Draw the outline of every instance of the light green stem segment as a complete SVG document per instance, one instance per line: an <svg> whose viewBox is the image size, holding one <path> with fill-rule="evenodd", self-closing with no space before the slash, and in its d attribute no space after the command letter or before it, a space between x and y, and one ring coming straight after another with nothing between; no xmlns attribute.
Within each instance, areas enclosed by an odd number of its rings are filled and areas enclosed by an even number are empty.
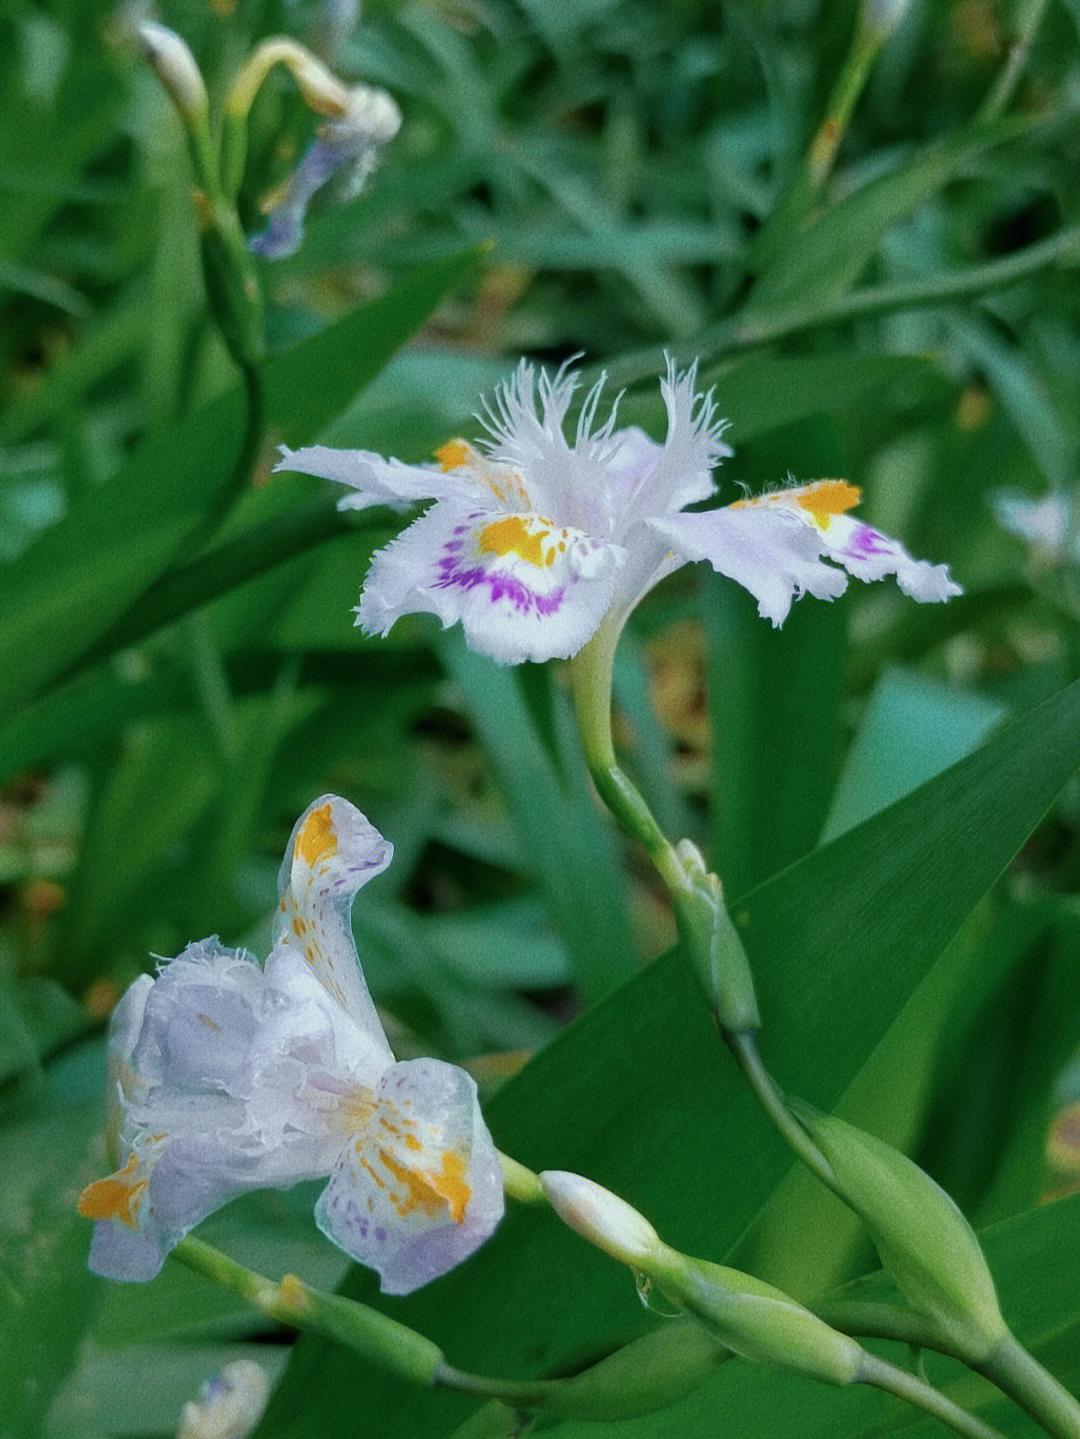
<svg viewBox="0 0 1080 1439"><path fill-rule="evenodd" d="M339 1296L312 1288L290 1274L277 1283L249 1269L197 1238L188 1235L173 1249L174 1256L193 1269L234 1292L273 1319L296 1328L308 1330L347 1347L405 1379L424 1386L432 1386L445 1359L438 1347L421 1335L376 1310Z"/></svg>
<svg viewBox="0 0 1080 1439"><path fill-rule="evenodd" d="M724 1036L743 1074L764 1111L789 1146L826 1185L844 1199L831 1166L810 1136L790 1111L786 1101L762 1063L758 1049L756 1037L752 1032Z"/></svg>
<svg viewBox="0 0 1080 1439"><path fill-rule="evenodd" d="M881 1389L928 1413L966 1439L1002 1439L1001 1433L963 1409L917 1376L866 1352L856 1381Z"/></svg>
<svg viewBox="0 0 1080 1439"><path fill-rule="evenodd" d="M1054 1439L1080 1439L1080 1403L1009 1333L991 1354L975 1367L1022 1408Z"/></svg>
<svg viewBox="0 0 1080 1439"><path fill-rule="evenodd" d="M616 761L611 732L611 700L614 653L626 618L624 614L609 615L592 639L574 659L570 667L573 698L584 755L599 796L623 828L645 848L669 892L683 947L706 993L723 1033L757 1030L760 1022L749 965L740 939L726 911L718 878L707 871L703 857L688 840L674 846L662 831L645 800Z"/></svg>

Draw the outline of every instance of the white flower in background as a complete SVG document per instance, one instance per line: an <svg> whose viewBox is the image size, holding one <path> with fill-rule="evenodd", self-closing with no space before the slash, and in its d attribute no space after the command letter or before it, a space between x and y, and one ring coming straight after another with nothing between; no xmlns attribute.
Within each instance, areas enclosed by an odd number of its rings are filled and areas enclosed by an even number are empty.
<svg viewBox="0 0 1080 1439"><path fill-rule="evenodd" d="M107 1277L142 1281L156 1275L170 1249L206 1215L241 1192L330 1175L314 1213L320 1229L353 1258L379 1272L385 1293L407 1293L466 1259L492 1232L504 1212L500 1161L479 1109L474 1081L461 1069L432 1059L395 1063L358 964L348 919L356 891L390 863L392 848L357 809L341 798L324 795L297 822L282 866L274 945L264 971L246 952L225 950L215 938L191 945L153 978L144 974L130 987L115 1010L110 1036L111 1138L119 1170L83 1191L79 1212L96 1220L89 1266Z"/></svg>
<svg viewBox="0 0 1080 1439"><path fill-rule="evenodd" d="M1052 493L1038 499L1014 492L999 492L990 499L997 522L1010 533L1025 541L1049 560L1080 563L1080 510L1076 497L1068 493Z"/></svg>
<svg viewBox="0 0 1080 1439"><path fill-rule="evenodd" d="M202 1385L197 1398L184 1404L175 1439L246 1439L253 1431L266 1408L270 1391L270 1383L266 1373L256 1362L241 1360L232 1363Z"/></svg>
<svg viewBox="0 0 1080 1439"><path fill-rule="evenodd" d="M762 615L779 625L802 592L830 599L844 591L848 573L868 582L894 573L902 589L918 600L938 601L960 592L943 567L913 560L899 544L845 513L860 499L856 487L830 479L705 511L687 512L687 506L715 497L711 469L728 454L711 395L695 393L696 368L679 374L671 364L661 384L668 420L666 440L657 444L636 427L615 429L615 410L595 428L602 381L588 392L572 443L562 429L578 378L564 366L553 378L522 361L513 380L499 388L482 421L489 433L479 449L457 438L436 451L438 466L408 465L367 452L313 447L284 453L278 467L320 476L349 487L340 509L386 504L400 508L428 499L436 502L374 558L357 609L357 622L370 634L385 634L402 614L434 612L445 626L460 620L470 646L503 662L568 658L583 647L610 613L621 620L653 585L685 562L702 559L752 592Z"/></svg>
<svg viewBox="0 0 1080 1439"><path fill-rule="evenodd" d="M336 176L336 198L342 203L359 195L380 160L382 148L397 135L402 119L400 109L388 92L358 84L349 91L347 113L324 122L316 139L308 148L295 172L271 195L265 209L270 223L263 233L250 239L248 248L270 260L291 256L300 246L307 210L315 194Z"/></svg>

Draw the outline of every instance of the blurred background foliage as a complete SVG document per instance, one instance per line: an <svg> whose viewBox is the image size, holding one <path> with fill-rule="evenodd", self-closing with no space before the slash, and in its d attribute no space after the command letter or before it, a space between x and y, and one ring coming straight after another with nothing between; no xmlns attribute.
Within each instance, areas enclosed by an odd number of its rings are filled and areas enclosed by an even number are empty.
<svg viewBox="0 0 1080 1439"><path fill-rule="evenodd" d="M253 475L231 480L245 414L233 367L206 310L183 132L162 88L129 39L135 11L62 0L8 0L0 19L0 1310L7 1313L0 1433L166 1434L199 1381L266 1328L183 1273L143 1290L108 1289L83 1271L88 1236L72 1197L100 1165L101 1025L139 969L208 932L265 954L279 856L296 814L327 788L355 799L397 846L395 865L358 905L354 924L366 972L399 1054L436 1053L468 1064L490 1094L597 1000L617 1006L675 934L660 888L592 801L558 672L499 669L419 620L374 643L350 623L367 555L401 523L384 510L342 517L317 480L269 473L274 444L319 441L420 459L454 433L474 434L477 401L524 352L554 365L577 352L627 390L620 413L658 433L662 351L699 362L731 424L721 492L840 474L863 486L865 514L964 583L963 600L923 611L883 587L797 608L782 632L758 621L748 596L710 575L684 569L641 606L619 651L616 737L662 825L705 846L742 918L820 878L853 872L875 833L909 885L885 932L860 919L862 962L915 952L904 937L925 921L935 941L881 1007L881 1024L850 1063L805 1050L822 1092L920 1156L980 1223L1004 1220L1080 1179L1077 947L1080 822L1076 743L1037 711L1080 673L1080 589L1067 545L1030 547L995 524L995 493L1074 494L1080 438L1080 9L1074 0L912 0L904 15L865 75L834 161L815 177L805 161L831 112L863 9L852 3L680 0L384 0L357 19L344 0L177 0L156 10L195 50L215 102L257 41L280 31L308 42L342 75L390 90L406 118L377 175L358 198L318 205L295 256L258 265L268 304L267 423ZM863 1271L868 1254L834 1215L831 1246L800 1263L791 1235L827 1202L772 1155L775 1172L728 1238L759 1271L809 1295ZM342 1273L292 1193L235 1204L207 1226L242 1259L329 1283ZM311 138L313 118L277 72L255 106L240 211L248 232ZM949 845L978 881L952 905L921 844L947 790L928 790L914 820L903 799L972 756ZM791 1021L849 1026L824 964ZM574 1080L553 1064L511 1080L494 1112L530 1114L536 1073L574 1099ZM1019 722L1009 794L975 761L1011 719ZM611 1180L647 1164L632 1125L611 1116ZM536 1372L581 1352L584 1310L544 1354L503 1353ZM792 922L774 947L791 969L808 933ZM530 1161L570 1165L551 1132ZM260 1359L281 1367L285 1346L258 1344ZM265 1432L290 1432L282 1399ZM666 995L693 1005L666 968ZM129 1382L152 1364L153 1392Z"/></svg>

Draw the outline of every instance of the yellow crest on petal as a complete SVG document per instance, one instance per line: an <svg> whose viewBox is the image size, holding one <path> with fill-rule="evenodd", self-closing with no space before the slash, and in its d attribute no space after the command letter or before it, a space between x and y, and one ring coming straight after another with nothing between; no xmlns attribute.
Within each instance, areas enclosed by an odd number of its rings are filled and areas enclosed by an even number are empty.
<svg viewBox="0 0 1080 1439"><path fill-rule="evenodd" d="M137 1208L148 1183L147 1179L137 1179L138 1161L136 1154L132 1153L123 1169L108 1177L90 1184L81 1194L78 1201L78 1212L85 1217L97 1220L118 1220L133 1229L137 1226Z"/></svg>
<svg viewBox="0 0 1080 1439"><path fill-rule="evenodd" d="M338 849L337 835L333 827L331 806L329 802L311 811L296 837L295 852L309 867L313 867L321 859L334 856Z"/></svg>
<svg viewBox="0 0 1080 1439"><path fill-rule="evenodd" d="M801 508L807 512L820 529L827 529L833 516L844 514L858 503L861 497L860 489L843 480L828 479L820 481L787 493L785 497L793 500Z"/></svg>

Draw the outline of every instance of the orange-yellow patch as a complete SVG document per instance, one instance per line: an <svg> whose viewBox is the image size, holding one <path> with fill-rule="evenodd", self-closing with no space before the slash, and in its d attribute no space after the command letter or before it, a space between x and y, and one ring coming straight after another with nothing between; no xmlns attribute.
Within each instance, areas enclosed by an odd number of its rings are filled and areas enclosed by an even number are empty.
<svg viewBox="0 0 1080 1439"><path fill-rule="evenodd" d="M452 470L470 465L473 460L475 453L472 447L464 440L457 438L446 443L435 450L434 455L444 473Z"/></svg>
<svg viewBox="0 0 1080 1439"><path fill-rule="evenodd" d="M861 490L843 480L824 480L808 486L797 492L790 492L796 503L809 514L820 529L827 529L833 515L844 514L858 503L861 497Z"/></svg>
<svg viewBox="0 0 1080 1439"><path fill-rule="evenodd" d="M331 806L329 801L311 812L297 836L294 850L309 866L313 866L321 859L332 856L337 853L338 844L332 821Z"/></svg>
<svg viewBox="0 0 1080 1439"><path fill-rule="evenodd" d="M93 1183L83 1190L78 1202L78 1212L85 1217L97 1220L118 1220L134 1230L137 1224L136 1211L141 1196L146 1189L148 1180L135 1180L138 1165L137 1156L133 1153L122 1170L111 1176Z"/></svg>
<svg viewBox="0 0 1080 1439"><path fill-rule="evenodd" d="M444 1151L441 1157L441 1168L440 1172L411 1170L397 1162L391 1154L382 1149L379 1155L381 1163L405 1189L404 1195L392 1197L399 1214L404 1218L418 1208L426 1215L435 1216L445 1206L455 1224L462 1224L471 1191L465 1180L465 1165L462 1158L451 1151Z"/></svg>
<svg viewBox="0 0 1080 1439"><path fill-rule="evenodd" d="M548 530L541 526L535 528L519 516L512 515L486 526L481 532L479 538L479 551L504 556L512 553L538 567L553 562L554 552L545 557L543 541L548 535Z"/></svg>

